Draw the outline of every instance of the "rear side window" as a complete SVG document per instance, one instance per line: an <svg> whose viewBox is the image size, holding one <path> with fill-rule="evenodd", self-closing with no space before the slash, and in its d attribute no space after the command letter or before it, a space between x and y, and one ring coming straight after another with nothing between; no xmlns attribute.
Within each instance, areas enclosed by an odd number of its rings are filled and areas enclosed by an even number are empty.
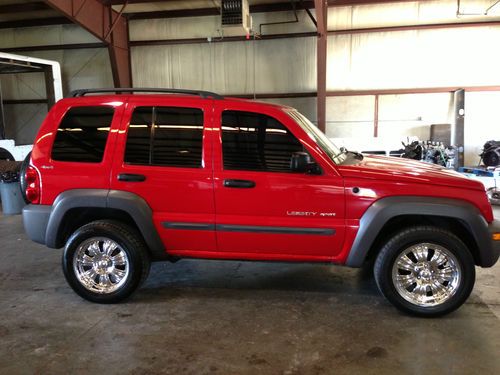
<svg viewBox="0 0 500 375"><path fill-rule="evenodd" d="M269 116L257 113L236 111L224 111L222 115L222 143L224 168L228 170L243 170L277 172L291 172L290 165L292 154L303 150L303 146L289 130L275 119Z"/></svg>
<svg viewBox="0 0 500 375"><path fill-rule="evenodd" d="M97 106L91 106L87 107L74 107L68 110L61 122L53 145L51 156L53 160L71 162L77 162L98 163L102 161L107 140L109 133L114 111L113 107Z"/></svg>
<svg viewBox="0 0 500 375"><path fill-rule="evenodd" d="M133 111L128 131L125 155L125 163L139 165L164 166L194 168L202 167L203 119L203 113L201 109L195 108L163 107L138 107Z"/></svg>

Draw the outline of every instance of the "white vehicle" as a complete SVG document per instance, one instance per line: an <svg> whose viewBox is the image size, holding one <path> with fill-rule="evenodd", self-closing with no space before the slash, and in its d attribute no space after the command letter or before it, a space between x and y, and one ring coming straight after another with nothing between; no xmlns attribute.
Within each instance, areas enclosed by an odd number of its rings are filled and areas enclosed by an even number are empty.
<svg viewBox="0 0 500 375"><path fill-rule="evenodd" d="M330 138L334 143L340 147L344 147L351 151L355 151L368 154L374 154L388 156L401 156L401 151L404 147L401 142L409 143L415 141L419 141L418 137L413 136L404 138L396 137L364 137L342 138Z"/></svg>
<svg viewBox="0 0 500 375"><path fill-rule="evenodd" d="M33 146L31 145L26 145L16 146L14 140L0 140L0 160L23 161L27 155L31 150Z"/></svg>
<svg viewBox="0 0 500 375"><path fill-rule="evenodd" d="M0 52L0 59L3 64L8 64L24 66L30 65L35 65L39 67L49 67L50 74L48 79L46 74L46 79L53 81L53 90L47 90L52 92L53 101L49 101L49 107L51 103L56 102L62 98L62 85L60 64L55 61L36 58L31 57ZM26 145L16 146L14 140L10 139L0 139L0 160L8 160L23 161L33 147L32 145Z"/></svg>

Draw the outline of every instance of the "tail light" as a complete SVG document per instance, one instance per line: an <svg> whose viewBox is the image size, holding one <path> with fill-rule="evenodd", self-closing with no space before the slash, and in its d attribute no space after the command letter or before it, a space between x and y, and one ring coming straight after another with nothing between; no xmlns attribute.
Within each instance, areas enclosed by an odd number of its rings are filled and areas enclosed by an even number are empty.
<svg viewBox="0 0 500 375"><path fill-rule="evenodd" d="M40 201L40 183L39 179L38 174L34 167L28 166L25 176L26 180L26 188L25 195L26 193L26 198L30 203L34 204L38 204Z"/></svg>

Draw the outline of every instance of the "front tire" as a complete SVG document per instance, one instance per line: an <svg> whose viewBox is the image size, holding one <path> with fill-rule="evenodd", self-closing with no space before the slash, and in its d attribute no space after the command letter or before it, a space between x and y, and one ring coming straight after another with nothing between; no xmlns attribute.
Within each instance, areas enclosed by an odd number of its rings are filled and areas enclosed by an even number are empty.
<svg viewBox="0 0 500 375"><path fill-rule="evenodd" d="M443 315L455 310L461 306L469 296L473 288L475 280L475 265L473 257L463 242L451 232L440 228L428 226L419 226L408 228L393 235L383 247L377 257L374 268L374 274L377 285L384 296L399 309L410 314L426 317L433 317Z"/></svg>
<svg viewBox="0 0 500 375"><path fill-rule="evenodd" d="M132 228L119 222L104 220L89 223L76 230L68 240L63 255L63 270L67 281L74 291L83 298L93 302L102 303L117 303L130 296L141 284L147 277L150 267L150 261L146 247L140 235Z"/></svg>

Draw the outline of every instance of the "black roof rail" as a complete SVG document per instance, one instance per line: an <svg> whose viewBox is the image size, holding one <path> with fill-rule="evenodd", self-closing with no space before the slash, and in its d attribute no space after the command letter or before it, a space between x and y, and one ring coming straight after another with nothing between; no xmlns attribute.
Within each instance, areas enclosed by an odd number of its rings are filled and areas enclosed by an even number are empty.
<svg viewBox="0 0 500 375"><path fill-rule="evenodd" d="M199 90L178 89L158 88L98 88L96 89L80 89L70 92L69 97L84 97L86 94L99 93L157 93L180 94L195 95L205 99L211 98L212 99L221 100L225 98L218 94L212 92Z"/></svg>

